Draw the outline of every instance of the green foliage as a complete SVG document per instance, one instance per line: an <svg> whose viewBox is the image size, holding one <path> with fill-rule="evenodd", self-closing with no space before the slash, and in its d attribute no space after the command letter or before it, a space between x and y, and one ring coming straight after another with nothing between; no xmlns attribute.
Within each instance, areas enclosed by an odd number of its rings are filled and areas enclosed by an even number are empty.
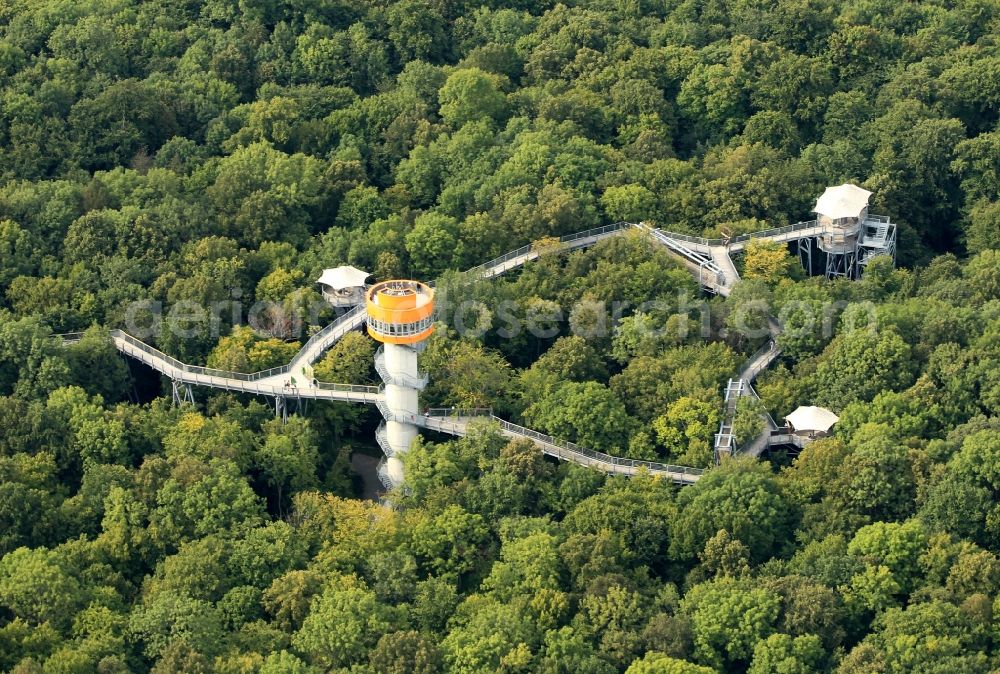
<svg viewBox="0 0 1000 674"><path fill-rule="evenodd" d="M651 652L646 654L643 658L632 663L626 671L626 674L708 674L713 671L712 669L667 656L661 653Z"/></svg>
<svg viewBox="0 0 1000 674"><path fill-rule="evenodd" d="M629 436L633 421L628 415L623 404L610 389L596 382L568 382L549 392L526 409L524 415L529 424L555 436L575 442L586 447L620 453Z"/></svg>
<svg viewBox="0 0 1000 674"><path fill-rule="evenodd" d="M780 608L780 600L777 594L751 585L747 582L730 579L721 579L693 587L682 602L682 610L690 614L695 635L695 655L698 660L716 669L742 661L748 661L755 652L758 645L773 632Z"/></svg>
<svg viewBox="0 0 1000 674"><path fill-rule="evenodd" d="M676 458L677 462L683 465L705 466L710 464L713 437L718 428L720 414L716 405L685 396L678 399L668 407L664 415L654 420L653 427L656 432L658 440L666 449L669 455Z"/></svg>
<svg viewBox="0 0 1000 674"><path fill-rule="evenodd" d="M308 616L293 637L293 645L307 656L312 664L324 668L338 667L361 659L378 640L378 635L388 630L391 624L391 617L388 608L378 604L374 593L367 589L361 581L352 576L337 576L332 578L312 602Z"/></svg>
<svg viewBox="0 0 1000 674"><path fill-rule="evenodd" d="M212 654L221 651L224 632L222 617L217 609L209 602L190 598L182 594L164 592L156 595L151 601L136 608L129 619L129 631L144 644L143 651L147 657L156 658L169 649L172 644L182 643L199 653Z"/></svg>
<svg viewBox="0 0 1000 674"><path fill-rule="evenodd" d="M450 124L456 128L463 127L466 123L480 120L501 121L506 111L506 98L502 91L505 78L474 68L455 70L447 79L439 92L440 114Z"/></svg>
<svg viewBox="0 0 1000 674"><path fill-rule="evenodd" d="M776 672L791 674L807 674L818 670L826 655L823 649L819 637L812 635L806 635L795 637L785 634L774 634L755 645L751 667L748 671L751 674L762 674Z"/></svg>
<svg viewBox="0 0 1000 674"><path fill-rule="evenodd" d="M1000 13L993 2L838 3L826 0L469 5L411 0L353 5L340 0L66 3L42 0L0 7L0 668L12 672L528 672L590 674L666 672L990 672L998 666L995 597L1000 586L1000 378L1000 161L997 35ZM334 314L311 284L321 269L353 263L383 278L438 278L441 323L420 362L432 377L419 406L492 407L499 416L623 457L666 460L708 468L697 484L683 488L641 475L628 480L544 457L532 443L508 441L496 424L475 426L465 438L422 437L405 457L407 489L391 495L394 508L354 498L347 463L366 464L374 418L364 407L322 403L282 424L244 393L199 391L197 409L171 409L160 375L117 354L107 330L125 327L184 362L246 373L285 364ZM754 242L740 262L744 281L728 298L693 304L697 283L670 253L635 232L565 256L552 238L622 219L718 238L804 221L822 187L849 181L873 190L872 210L899 223L898 260L873 259L859 283L804 280L785 246ZM781 322L781 362L757 387L776 419L802 404L824 404L840 414L834 438L818 439L792 458L774 450L763 462L711 462L722 388L756 344L733 331L741 320L761 326L763 299ZM315 364L317 380L375 384L372 340L353 331ZM502 278L468 284L446 275L533 242L541 258ZM743 443L758 434L761 408L740 404L735 431ZM85 330L71 345L50 335Z"/></svg>
<svg viewBox="0 0 1000 674"><path fill-rule="evenodd" d="M842 409L848 404L855 401L870 401L878 393L886 390L895 391L903 389L913 383L913 369L910 348L894 330L884 329L874 332L863 329L856 329L838 336L825 351L816 369L814 385L819 403L836 410Z"/></svg>
<svg viewBox="0 0 1000 674"><path fill-rule="evenodd" d="M738 399L733 424L733 432L739 445L743 445L756 439L766 429L766 423L763 417L767 410L761 401L755 397L745 396Z"/></svg>
<svg viewBox="0 0 1000 674"><path fill-rule="evenodd" d="M754 560L765 560L782 546L790 533L791 505L766 467L736 460L708 473L693 486L682 491L678 498L679 513L671 544L671 553L681 559L695 557L704 547L706 542L720 530L725 530L748 546Z"/></svg>
<svg viewBox="0 0 1000 674"><path fill-rule="evenodd" d="M745 252L743 277L749 280L759 280L769 284L775 284L782 279L796 276L800 268L797 261L793 258L784 245L765 239L755 239L748 242Z"/></svg>
<svg viewBox="0 0 1000 674"><path fill-rule="evenodd" d="M54 554L44 549L31 549L22 547L4 556L0 563L0 602L17 617L36 626L48 622L65 625L86 600L85 590L72 575L62 568Z"/></svg>

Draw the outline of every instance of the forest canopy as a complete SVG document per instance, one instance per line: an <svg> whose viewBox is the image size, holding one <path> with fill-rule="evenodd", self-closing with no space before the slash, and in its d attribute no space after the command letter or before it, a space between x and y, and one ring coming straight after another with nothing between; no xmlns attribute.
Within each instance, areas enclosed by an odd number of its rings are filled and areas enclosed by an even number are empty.
<svg viewBox="0 0 1000 674"><path fill-rule="evenodd" d="M20 674L218 672L224 674L396 673L691 674L707 672L881 674L996 671L1000 646L1000 4L995 0L708 0L529 2L278 0L7 0L0 4L0 670ZM472 335L441 324L420 359L431 378L420 405L490 408L504 418L612 455L708 469L692 487L642 475L631 480L553 460L485 423L466 438L422 435L405 457L406 487L374 500L357 473L377 458L375 409L321 402L281 423L267 400L198 388L194 405L171 405L170 382L115 352L107 330L139 324L148 343L187 363L245 373L282 365L334 314L313 283L323 269L348 264L387 278L437 279L439 292L482 302ZM585 251L557 255L551 238L624 220L694 235L742 234L805 220L823 188L846 181L873 191L871 209L899 224L898 265L875 261L858 282L810 277L783 246L756 245L737 262L745 279L730 296L693 304L699 285L667 251L640 236L617 236ZM781 359L756 382L763 405L742 412L740 435L753 436L763 408L778 420L800 405L823 405L840 415L835 432L800 451L715 463L712 448L726 382L766 340L733 329L763 303L782 318ZM374 385L373 341L351 332L315 364L320 381ZM532 242L552 253L499 280L471 282L455 273ZM500 326L535 316L561 316L546 333L501 334ZM180 329L155 329L177 308L213 316ZM588 306L625 307L603 331ZM83 332L71 345L53 334ZM250 328L254 305L269 307Z"/></svg>

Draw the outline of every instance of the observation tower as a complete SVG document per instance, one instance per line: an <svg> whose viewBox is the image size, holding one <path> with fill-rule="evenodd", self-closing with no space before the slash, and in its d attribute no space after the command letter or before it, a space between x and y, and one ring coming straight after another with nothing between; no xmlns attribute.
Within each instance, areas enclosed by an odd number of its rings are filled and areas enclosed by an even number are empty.
<svg viewBox="0 0 1000 674"><path fill-rule="evenodd" d="M844 184L828 188L819 198L814 209L822 232L816 240L817 247L826 254L826 274L828 278L844 277L852 280L860 277L864 268L871 259L880 255L895 256L896 227L887 217L868 214L868 200L872 193L852 184Z"/></svg>
<svg viewBox="0 0 1000 674"><path fill-rule="evenodd" d="M427 285L413 280L391 280L375 284L366 290L367 330L372 338L382 343L375 357L376 369L385 383L384 398L378 405L385 420L376 433L376 438L388 458L379 465L379 477L387 488L399 485L403 480L403 469L400 456L407 451L417 434L418 394L427 385L428 377L418 369L417 355L426 340L433 331L434 291Z"/></svg>

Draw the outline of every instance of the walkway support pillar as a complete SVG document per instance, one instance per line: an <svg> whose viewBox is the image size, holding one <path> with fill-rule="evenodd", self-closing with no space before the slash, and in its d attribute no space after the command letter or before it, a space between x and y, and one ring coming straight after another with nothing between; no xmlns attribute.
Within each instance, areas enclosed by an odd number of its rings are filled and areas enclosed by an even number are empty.
<svg viewBox="0 0 1000 674"><path fill-rule="evenodd" d="M191 385L177 380L171 380L172 386L172 396L174 405L178 407L186 403L194 405L194 400L193 391Z"/></svg>

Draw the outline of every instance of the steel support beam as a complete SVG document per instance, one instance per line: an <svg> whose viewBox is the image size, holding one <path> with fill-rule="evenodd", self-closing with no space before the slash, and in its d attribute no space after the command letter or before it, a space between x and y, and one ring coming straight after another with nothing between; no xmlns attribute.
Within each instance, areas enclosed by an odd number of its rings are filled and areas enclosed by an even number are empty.
<svg viewBox="0 0 1000 674"><path fill-rule="evenodd" d="M174 406L180 406L185 403L194 405L194 399L192 385L176 380L171 380L172 386L172 395Z"/></svg>

